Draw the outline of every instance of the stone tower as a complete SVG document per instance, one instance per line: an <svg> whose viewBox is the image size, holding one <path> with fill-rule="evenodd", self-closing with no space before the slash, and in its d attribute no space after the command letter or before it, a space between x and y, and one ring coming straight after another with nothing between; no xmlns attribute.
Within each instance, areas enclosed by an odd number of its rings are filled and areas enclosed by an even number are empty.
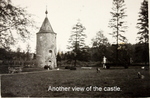
<svg viewBox="0 0 150 98"><path fill-rule="evenodd" d="M52 69L57 67L56 60L56 34L53 30L49 21L47 17L48 12L46 10L45 14L46 12L46 16L42 25L38 33L37 34L36 52L36 57L37 65L40 67L44 67L45 65L49 65Z"/></svg>

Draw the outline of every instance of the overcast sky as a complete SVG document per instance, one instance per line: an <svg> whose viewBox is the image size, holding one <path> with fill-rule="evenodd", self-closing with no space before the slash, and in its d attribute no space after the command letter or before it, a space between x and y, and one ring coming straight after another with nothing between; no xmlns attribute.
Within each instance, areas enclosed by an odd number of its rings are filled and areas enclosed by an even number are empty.
<svg viewBox="0 0 150 98"><path fill-rule="evenodd" d="M80 19L80 22L84 25L86 29L85 32L87 36L86 43L87 45L91 45L91 39L95 36L98 31L102 30L104 34L108 39L111 43L115 42L114 38L108 34L112 31L108 26L109 21L111 18L110 12L112 7L112 1L114 0L12 0L12 3L17 6L24 7L26 7L27 11L35 16L32 16L37 23L35 25L40 28L44 19L46 15L45 14L46 7L47 5L48 14L48 18L55 33L57 33L57 50L64 51L66 50L66 45L67 47L69 36L70 38L71 31L73 26L77 23L78 19ZM128 27L127 31L125 35L127 38L129 43L136 43L137 32L138 30L136 27L136 25L138 17L138 12L140 11L141 3L144 0L125 0L125 3L127 8L126 13L129 17L126 17ZM30 41L30 45L32 46L32 51L35 52L36 44L36 34L39 30L32 32L32 41ZM20 47L24 47L22 45L20 42Z"/></svg>

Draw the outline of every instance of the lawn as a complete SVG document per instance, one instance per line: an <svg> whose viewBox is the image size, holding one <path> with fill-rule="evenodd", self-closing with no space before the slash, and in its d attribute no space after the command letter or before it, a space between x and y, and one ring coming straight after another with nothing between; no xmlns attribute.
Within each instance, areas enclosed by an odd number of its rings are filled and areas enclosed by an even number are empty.
<svg viewBox="0 0 150 98"><path fill-rule="evenodd" d="M101 72L97 73L95 68L94 67L90 70L86 69L82 69L78 67L77 70L71 70L65 69L50 71L43 71L26 73L7 75L2 75L1 78L1 91L2 97L145 97L150 96L150 80L149 71L147 70L142 70L140 66L139 68L138 66L136 67L130 67L127 69L122 68L124 67L119 67L108 69L102 69L101 67ZM143 79L138 79L137 76L137 72L139 71L146 77ZM78 91L73 91L75 87L80 87L79 89L75 89ZM53 87L57 89L50 88ZM67 88L69 89L64 89ZM105 91L108 90L110 91Z"/></svg>

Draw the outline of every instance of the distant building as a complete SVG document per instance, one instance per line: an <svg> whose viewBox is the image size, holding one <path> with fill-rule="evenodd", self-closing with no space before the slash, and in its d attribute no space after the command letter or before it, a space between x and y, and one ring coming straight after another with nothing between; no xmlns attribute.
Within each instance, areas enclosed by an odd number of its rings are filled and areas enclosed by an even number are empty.
<svg viewBox="0 0 150 98"><path fill-rule="evenodd" d="M45 14L46 12L46 16L44 21L38 33L37 34L36 52L36 60L39 67L44 67L46 65L50 65L50 66L52 69L57 67L56 60L56 54L57 56L56 51L56 34L53 30L49 21L47 17L48 12L46 10Z"/></svg>

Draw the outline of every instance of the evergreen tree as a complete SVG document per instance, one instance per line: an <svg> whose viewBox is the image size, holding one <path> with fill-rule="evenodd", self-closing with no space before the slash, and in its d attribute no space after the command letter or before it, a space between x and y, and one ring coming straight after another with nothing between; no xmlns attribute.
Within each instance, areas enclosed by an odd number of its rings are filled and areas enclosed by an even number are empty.
<svg viewBox="0 0 150 98"><path fill-rule="evenodd" d="M140 35L138 38L140 43L149 43L149 32L148 27L149 29L148 20L148 1L146 0L144 0L141 5L140 11L141 10L139 13L139 17L137 25L137 27L139 30L140 31L136 34Z"/></svg>
<svg viewBox="0 0 150 98"><path fill-rule="evenodd" d="M74 27L73 25L72 32L72 33L70 37L68 42L71 44L67 47L70 49L74 50L74 51L79 49L85 46L85 42L86 34L84 32L85 28L79 21Z"/></svg>
<svg viewBox="0 0 150 98"><path fill-rule="evenodd" d="M149 39L149 32L148 27L149 29L148 20L149 22L148 17L148 2L149 1L145 0L141 3L141 8L140 9L141 11L139 13L139 17L137 25L137 27L139 30L139 32L137 34L139 35L138 40L139 38L139 43L141 43L145 44L143 47L144 49L141 48L142 51L140 52L143 52L142 58L144 58L145 64L145 66L149 59L149 49L148 51L149 47L148 49ZM137 53L138 55L138 52Z"/></svg>
<svg viewBox="0 0 150 98"><path fill-rule="evenodd" d="M112 18L109 22L109 27L112 28L113 32L111 33L110 34L114 37L116 38L116 62L118 62L118 45L119 41L122 42L127 42L127 40L125 36L122 34L125 33L127 27L126 25L126 21L124 21L124 18L128 16L125 14L125 11L126 9L124 0L113 0L113 3L112 12L110 12L112 16Z"/></svg>
<svg viewBox="0 0 150 98"><path fill-rule="evenodd" d="M76 22L78 23L74 26L73 26L72 30L73 30L68 42L69 42L70 45L68 47L70 50L71 48L74 53L75 57L75 67L76 65L76 59L78 58L76 58L78 54L76 53L80 53L77 51L81 51L79 50L85 46L85 42L86 34L84 32L85 28L80 22Z"/></svg>
<svg viewBox="0 0 150 98"><path fill-rule="evenodd" d="M30 60L30 56L31 48L29 43L28 42L26 49L26 59L29 60Z"/></svg>

